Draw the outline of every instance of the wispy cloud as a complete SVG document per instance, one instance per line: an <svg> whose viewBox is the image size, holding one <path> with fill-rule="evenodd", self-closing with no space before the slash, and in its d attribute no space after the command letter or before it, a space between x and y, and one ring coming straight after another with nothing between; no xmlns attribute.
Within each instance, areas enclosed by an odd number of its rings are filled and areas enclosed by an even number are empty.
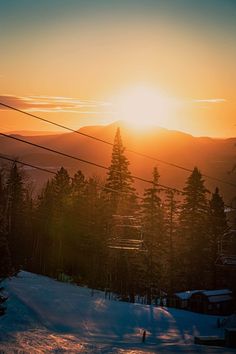
<svg viewBox="0 0 236 354"><path fill-rule="evenodd" d="M200 103L221 103L226 102L226 99L222 98L210 98L206 99L194 99L193 102Z"/></svg>
<svg viewBox="0 0 236 354"><path fill-rule="evenodd" d="M56 96L22 96L4 95L0 95L0 102L1 102L7 105L15 107L15 108L33 112L42 112L73 113L90 114L111 113L105 110L112 105L108 102L93 100L84 100L76 98ZM0 104L0 109L5 110L8 109L1 105Z"/></svg>

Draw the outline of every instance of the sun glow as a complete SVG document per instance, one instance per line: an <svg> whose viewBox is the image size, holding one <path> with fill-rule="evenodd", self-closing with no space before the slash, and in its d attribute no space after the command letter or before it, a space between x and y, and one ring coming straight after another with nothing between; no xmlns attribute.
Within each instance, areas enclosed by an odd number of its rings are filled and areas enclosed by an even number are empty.
<svg viewBox="0 0 236 354"><path fill-rule="evenodd" d="M147 130L152 128L156 126L162 126L169 127L171 118L173 119L174 114L178 105L179 104L177 100L169 97L164 93L159 90L145 86L138 86L129 89L121 93L113 100L116 113L118 119L122 120L133 128L140 130Z"/></svg>

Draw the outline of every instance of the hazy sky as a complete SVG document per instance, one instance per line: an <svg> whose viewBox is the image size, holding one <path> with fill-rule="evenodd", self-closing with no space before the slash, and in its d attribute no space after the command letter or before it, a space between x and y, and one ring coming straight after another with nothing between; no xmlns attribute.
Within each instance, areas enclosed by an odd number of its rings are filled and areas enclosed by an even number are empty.
<svg viewBox="0 0 236 354"><path fill-rule="evenodd" d="M196 135L225 136L236 136L236 0L116 0L63 0L0 0L0 95L2 101L75 128L89 124L100 124L123 118L126 114L147 113L157 125L186 131ZM32 129L51 129L51 127L15 113L0 109L0 130ZM116 101L126 103L122 110ZM143 93L152 99L141 98ZM137 103L133 113L131 105ZM139 92L136 98L135 92Z"/></svg>

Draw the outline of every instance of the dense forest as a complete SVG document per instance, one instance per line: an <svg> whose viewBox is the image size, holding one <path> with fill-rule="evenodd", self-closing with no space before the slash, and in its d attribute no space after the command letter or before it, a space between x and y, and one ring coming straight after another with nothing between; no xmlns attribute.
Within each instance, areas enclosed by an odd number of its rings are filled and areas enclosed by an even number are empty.
<svg viewBox="0 0 236 354"><path fill-rule="evenodd" d="M33 196L31 183L17 161L0 169L0 279L23 269L98 289L115 292L124 299L134 300L135 295L144 296L149 303L162 294L175 291L195 289L210 289L223 286L234 287L230 280L218 276L216 262L220 243L223 235L229 231L225 211L224 202L217 187L212 193L206 189L201 173L196 166L187 179L183 192L170 188L164 188L159 185L159 174L157 166L150 173L152 179L141 197L134 188L134 180L129 170L129 162L126 157L119 128L115 137L111 161L105 182L97 177L86 177L80 169L72 178L62 166L48 182L37 197Z"/></svg>

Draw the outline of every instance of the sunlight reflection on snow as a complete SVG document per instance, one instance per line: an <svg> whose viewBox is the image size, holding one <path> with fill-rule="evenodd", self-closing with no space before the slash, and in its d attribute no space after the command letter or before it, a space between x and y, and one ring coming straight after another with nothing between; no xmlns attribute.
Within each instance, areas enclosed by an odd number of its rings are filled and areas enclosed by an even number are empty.
<svg viewBox="0 0 236 354"><path fill-rule="evenodd" d="M105 299L99 298L97 299L96 299L94 303L95 303L95 309L98 310L104 310L107 306L107 301L103 300Z"/></svg>
<svg viewBox="0 0 236 354"><path fill-rule="evenodd" d="M58 334L49 332L41 329L36 330L17 332L16 334L11 336L11 340L6 342L1 343L0 348L0 353L21 353L28 354L61 353L94 354L102 353L107 354L152 354L155 353L151 351L147 351L132 349L121 349L110 346L99 345L88 343L82 342L81 344L80 338L70 334Z"/></svg>
<svg viewBox="0 0 236 354"><path fill-rule="evenodd" d="M61 352L67 352L86 353L84 345L79 343L79 339L72 335L64 335L52 333L42 330L35 330L33 331L18 332L15 336L12 336L12 340L6 344L6 350L4 347L4 343L1 343L1 350L9 352L14 352L19 353L23 350L24 353L35 353L39 354L47 352L58 352L58 350Z"/></svg>

